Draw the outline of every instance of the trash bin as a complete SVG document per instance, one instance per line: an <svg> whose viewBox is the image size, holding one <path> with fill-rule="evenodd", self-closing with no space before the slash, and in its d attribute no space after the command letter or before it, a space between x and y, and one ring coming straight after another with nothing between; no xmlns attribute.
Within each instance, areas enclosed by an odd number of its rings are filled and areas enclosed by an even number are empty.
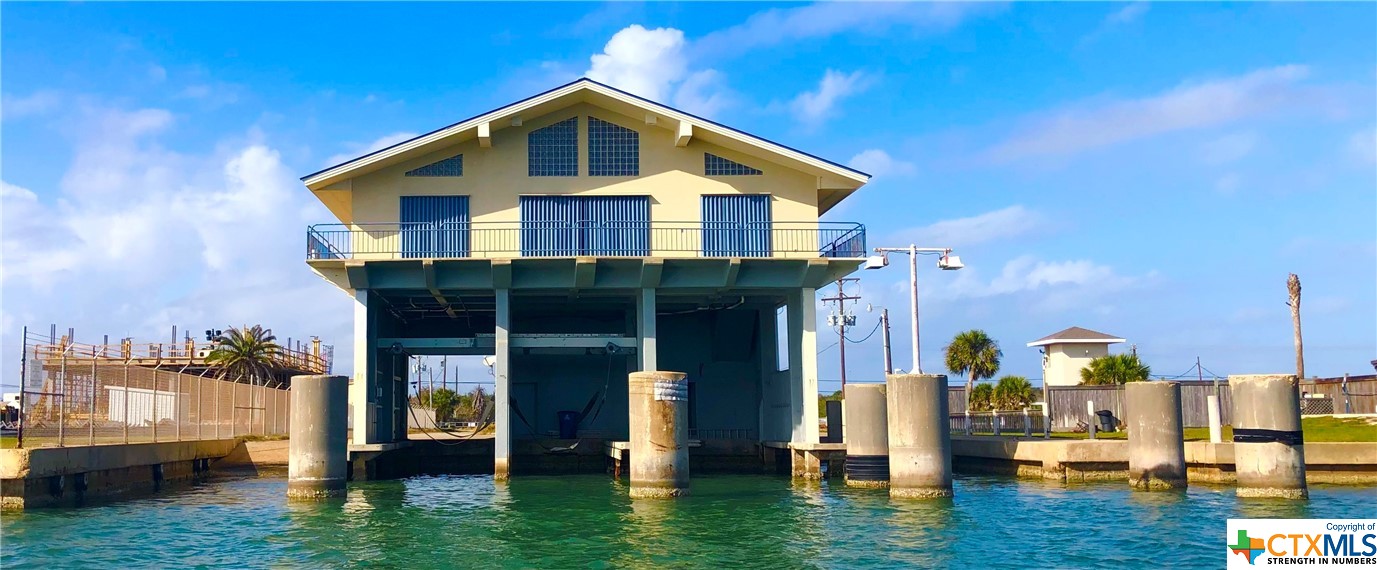
<svg viewBox="0 0 1377 570"><path fill-rule="evenodd" d="M577 438L577 430L579 419L579 412L573 411L557 411L558 418L559 434L560 439L573 439Z"/></svg>
<svg viewBox="0 0 1377 570"><path fill-rule="evenodd" d="M1116 420L1110 410L1100 410L1095 412L1100 424L1099 430L1103 432L1111 432L1116 431Z"/></svg>

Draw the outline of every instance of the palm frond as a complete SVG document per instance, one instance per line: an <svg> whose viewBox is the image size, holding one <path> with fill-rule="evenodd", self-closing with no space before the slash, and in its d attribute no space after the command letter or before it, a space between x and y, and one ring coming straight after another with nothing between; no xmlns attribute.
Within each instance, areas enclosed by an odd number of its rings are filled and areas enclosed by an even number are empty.
<svg viewBox="0 0 1377 570"><path fill-rule="evenodd" d="M276 356L283 349L275 342L276 338L270 329L264 329L260 324L243 329L229 327L226 332L214 339L215 347L207 357L205 362L220 366L219 377L247 377L253 381L269 379L279 368Z"/></svg>

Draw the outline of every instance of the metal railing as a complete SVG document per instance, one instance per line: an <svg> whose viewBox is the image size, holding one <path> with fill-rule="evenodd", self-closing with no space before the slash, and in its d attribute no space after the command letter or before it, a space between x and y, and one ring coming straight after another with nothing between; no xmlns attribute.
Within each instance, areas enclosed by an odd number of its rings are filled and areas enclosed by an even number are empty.
<svg viewBox="0 0 1377 570"><path fill-rule="evenodd" d="M949 415L949 432L954 435L991 435L1006 436L1045 437L1050 434L1050 424L1041 410L1037 406L1026 409L1013 411L990 411L953 413Z"/></svg>
<svg viewBox="0 0 1377 570"><path fill-rule="evenodd" d="M319 224L308 227L306 237L306 255L309 260L360 259L559 257L579 256L756 258L789 257L859 258L867 256L864 225L854 222L772 222L748 223L690 222L512 222L474 222L431 224L391 223Z"/></svg>
<svg viewBox="0 0 1377 570"><path fill-rule="evenodd" d="M116 359L140 366L149 365L172 367L189 364L193 367L206 366L206 358L217 345L210 343L197 343L190 340L176 344L122 342L118 344L82 344L63 338L51 343L39 342L33 346L33 357L43 359L53 359L64 353L74 359L91 358ZM315 374L328 374L331 369L328 353L319 348L297 349L282 347L270 356L274 364L280 367Z"/></svg>
<svg viewBox="0 0 1377 570"><path fill-rule="evenodd" d="M217 379L209 369L202 368L200 375L185 373L190 363L162 367L140 363L147 355L128 350L101 351L98 345L82 345L65 340L57 343L30 343L26 330L17 429L19 447L70 446L221 439L249 435L277 435L289 432L289 390L255 383L246 378Z"/></svg>

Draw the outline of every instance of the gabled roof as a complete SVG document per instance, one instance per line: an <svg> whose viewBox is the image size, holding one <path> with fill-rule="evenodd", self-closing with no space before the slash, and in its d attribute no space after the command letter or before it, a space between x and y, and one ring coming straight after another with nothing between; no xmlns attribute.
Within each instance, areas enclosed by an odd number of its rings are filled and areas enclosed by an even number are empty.
<svg viewBox="0 0 1377 570"><path fill-rule="evenodd" d="M1046 345L1072 343L1097 344L1109 344L1125 342L1125 339L1079 327L1071 327L1027 344L1028 347L1042 346Z"/></svg>
<svg viewBox="0 0 1377 570"><path fill-rule="evenodd" d="M779 162L819 175L819 189L843 190L841 195L832 200L830 206L869 180L869 174L798 150L640 97L587 78L582 78L575 81L517 102L305 176L301 179L311 190L318 190L336 182L355 177L439 148L477 137L480 130L484 133L507 126L499 121L518 118L524 113L533 116L592 99L616 102L634 107L665 122L664 126L690 132L695 137L702 135L716 144L754 147L772 155Z"/></svg>

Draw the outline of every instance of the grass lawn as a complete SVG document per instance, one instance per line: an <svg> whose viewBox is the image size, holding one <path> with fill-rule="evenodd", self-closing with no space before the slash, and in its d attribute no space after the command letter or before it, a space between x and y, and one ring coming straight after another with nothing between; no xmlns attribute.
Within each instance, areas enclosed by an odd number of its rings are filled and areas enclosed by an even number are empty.
<svg viewBox="0 0 1377 570"><path fill-rule="evenodd" d="M1377 418L1335 418L1330 416L1302 417L1302 426L1304 441L1309 442L1377 442ZM1184 441L1209 441L1209 428L1185 428L1184 433ZM1062 439L1088 439L1088 433L1068 432L1053 432L1051 437ZM1106 433L1097 433L1097 439L1126 439L1127 434L1121 431ZM1223 426L1222 441L1232 441L1232 430L1230 426Z"/></svg>
<svg viewBox="0 0 1377 570"><path fill-rule="evenodd" d="M4 436L0 436L0 449L11 449L17 447L17 436L9 435Z"/></svg>

